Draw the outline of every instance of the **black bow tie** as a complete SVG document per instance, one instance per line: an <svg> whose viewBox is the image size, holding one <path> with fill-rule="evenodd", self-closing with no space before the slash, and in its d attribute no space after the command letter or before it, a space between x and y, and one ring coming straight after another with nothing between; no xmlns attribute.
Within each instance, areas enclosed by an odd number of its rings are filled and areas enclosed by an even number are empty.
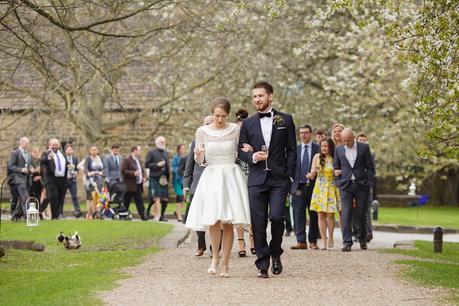
<svg viewBox="0 0 459 306"><path fill-rule="evenodd" d="M258 114L260 118L266 117L270 118L272 116L271 112L265 113L261 113L259 112Z"/></svg>

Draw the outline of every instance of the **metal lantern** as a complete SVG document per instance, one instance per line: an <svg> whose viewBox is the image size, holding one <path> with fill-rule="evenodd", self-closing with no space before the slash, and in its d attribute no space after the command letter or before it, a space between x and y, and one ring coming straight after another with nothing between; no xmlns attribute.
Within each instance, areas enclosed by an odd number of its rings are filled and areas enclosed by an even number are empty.
<svg viewBox="0 0 459 306"><path fill-rule="evenodd" d="M37 226L39 225L39 220L40 220L39 216L39 212L38 207L39 209L39 202L36 198L32 197L31 197L27 199L26 203L27 223L26 223L28 227Z"/></svg>

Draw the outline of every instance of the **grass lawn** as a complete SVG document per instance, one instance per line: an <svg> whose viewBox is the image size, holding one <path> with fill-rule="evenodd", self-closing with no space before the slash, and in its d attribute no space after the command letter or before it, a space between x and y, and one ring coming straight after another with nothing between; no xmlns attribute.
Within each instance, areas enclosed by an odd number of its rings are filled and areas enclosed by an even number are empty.
<svg viewBox="0 0 459 306"><path fill-rule="evenodd" d="M101 301L95 299L95 292L112 288L115 281L125 276L119 269L138 264L145 255L158 251L156 245L159 239L172 229L171 225L148 222L100 221L89 222L78 220L66 220L64 221L47 221L41 222L39 227L29 230L24 223L2 222L2 231L0 235L0 239L5 240L15 239L22 240L33 240L45 244L45 252L40 252L17 250L7 250L7 256L0 259L0 300L2 305L78 305L101 304ZM68 250L57 244L56 237L61 230L66 234L73 233L76 229L82 238L82 247L77 250Z"/></svg>
<svg viewBox="0 0 459 306"><path fill-rule="evenodd" d="M424 226L434 226L439 225L445 228L454 228L459 229L459 207L423 207L415 208L417 207L399 208L379 207L378 220L373 222L380 224L396 224L401 225Z"/></svg>
<svg viewBox="0 0 459 306"><path fill-rule="evenodd" d="M411 250L391 249L386 251L388 252L412 256L412 258L395 261L397 264L401 264L406 266L402 273L410 279L427 286L443 287L452 289L452 293L449 301L459 305L459 243L443 243L443 253L438 254L433 252L433 242L420 241L416 241L416 250Z"/></svg>

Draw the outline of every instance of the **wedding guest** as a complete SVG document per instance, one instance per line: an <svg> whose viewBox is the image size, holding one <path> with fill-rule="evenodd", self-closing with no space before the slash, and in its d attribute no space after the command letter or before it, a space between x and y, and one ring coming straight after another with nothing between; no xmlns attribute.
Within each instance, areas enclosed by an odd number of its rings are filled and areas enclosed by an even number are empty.
<svg viewBox="0 0 459 306"><path fill-rule="evenodd" d="M104 161L104 176L105 174L107 184L112 185L121 182L121 173L120 169L123 159L123 158L120 154L120 144L113 144L111 147L111 153L105 156Z"/></svg>
<svg viewBox="0 0 459 306"><path fill-rule="evenodd" d="M230 103L225 97L216 97L212 102L212 112L215 119L211 125L199 127L196 133L195 161L200 164L204 164L204 155L208 165L204 170L194 196L187 219L186 227L196 230L204 230L208 227L211 240L212 250L212 262L208 269L209 274L217 274L219 269L219 277L229 277L229 260L234 238L233 224L250 224L250 212L247 185L244 175L235 163L235 159L238 149L238 142L240 129L238 125L233 123L227 123L227 119L230 112ZM221 242L222 248L222 262L219 266L219 246ZM223 237L220 233L223 228Z"/></svg>
<svg viewBox="0 0 459 306"><path fill-rule="evenodd" d="M330 139L325 139L320 142L320 153L315 154L312 164L312 168L309 177L316 179L311 201L311 210L316 211L319 216L319 228L322 241L322 245L320 249L325 250L328 248L334 248L334 235L335 215L341 208L341 201L339 191L335 183L335 179L332 166L333 162L334 142ZM327 239L327 230L328 232L328 242Z"/></svg>
<svg viewBox="0 0 459 306"><path fill-rule="evenodd" d="M64 205L65 195L67 184L67 161L65 158L64 154L61 150L61 145L59 140L55 138L50 138L49 143L48 150L42 153L41 160L42 177L46 190L47 197L51 205L51 215L52 219L57 219L64 216L60 214L61 208ZM43 211L46 207L46 203L40 210Z"/></svg>
<svg viewBox="0 0 459 306"><path fill-rule="evenodd" d="M179 222L183 222L182 215L182 211L184 199L183 188L183 171L180 166L185 159L185 164L186 162L187 152L184 144L177 145L177 151L172 160L173 184L173 188L176 195L176 210L174 214Z"/></svg>
<svg viewBox="0 0 459 306"><path fill-rule="evenodd" d="M239 225L236 228L238 239L238 257L246 257L245 245L246 247L244 236L244 226ZM242 121L249 116L248 112L245 108L241 108L235 113L236 119L236 123L240 126L242 126ZM242 172L248 177L249 170L249 166L247 162L241 160L241 159L237 158L236 162L239 166ZM253 236L251 224L248 227L249 234L249 238L250 250L253 255L257 254L256 253L253 240ZM244 147L245 152L253 151L249 144L245 144L245 149Z"/></svg>
<svg viewBox="0 0 459 306"><path fill-rule="evenodd" d="M89 152L89 156L85 157L84 167L85 181L85 185L87 196L88 211L85 219L93 219L96 209L98 201L99 193L101 191L103 180L103 176L104 164L102 159L99 155L98 149L96 145L91 145Z"/></svg>
<svg viewBox="0 0 459 306"><path fill-rule="evenodd" d="M126 187L126 191L124 195L123 203L126 208L129 209L130 203L133 197L134 199L138 213L143 221L149 220L145 215L143 200L142 193L143 195L143 183L146 181L145 172L141 165L141 163L139 159L141 151L140 146L135 146L131 148L131 155L124 159L121 165L121 173L123 181Z"/></svg>
<svg viewBox="0 0 459 306"><path fill-rule="evenodd" d="M191 144L185 167L183 183L184 189L183 193L186 195L188 192L190 195L190 204L194 196L195 191L201 176L206 166L197 164L194 158L195 140L193 140ZM202 256L206 250L205 231L195 231L198 239L198 247L195 253L195 256L198 257ZM203 121L203 126L211 124L213 121L213 116L206 116ZM184 222L186 222L189 210L192 205L189 205L186 213Z"/></svg>
<svg viewBox="0 0 459 306"><path fill-rule="evenodd" d="M65 153L67 161L67 186L66 191L69 190L71 195L72 202L74 209L74 215L77 219L82 216L82 212L81 212L77 194L78 192L77 183L77 179L78 171L77 166L79 162L78 158L74 154L74 150L72 144L67 144L65 147ZM63 214L63 211L60 212Z"/></svg>
<svg viewBox="0 0 459 306"><path fill-rule="evenodd" d="M373 238L372 224L371 217L371 205L372 201L377 199L376 194L376 176L375 176L373 181L373 185L371 186L368 198L368 208L366 212L365 213L366 224L367 228L367 242L370 242ZM358 214L353 214L353 228L354 238L355 236L358 242L357 236L359 231L358 228L358 224L357 219L356 221L354 217ZM366 134L362 133L361 133L357 135L357 142L359 142L369 144L368 141ZM374 154L372 154L373 164L375 164L375 158Z"/></svg>
<svg viewBox="0 0 459 306"><path fill-rule="evenodd" d="M160 136L155 139L155 147L148 152L145 163L145 168L150 169L149 180L149 191L148 195L149 199L149 203L147 211L147 217L149 217L151 208L153 205L153 219L156 221L167 221L164 215L168 202L169 197L168 184L170 175L169 172L169 168L168 153L166 149L166 139L162 136Z"/></svg>
<svg viewBox="0 0 459 306"><path fill-rule="evenodd" d="M308 213L310 222L309 227L308 239L311 249L317 249L317 241L319 230L317 212L310 209L311 199L315 184L315 177L310 175L312 167L311 167L313 158L319 151L319 145L312 142L312 130L311 126L306 124L299 129L301 143L297 147L297 156L295 176L291 186L291 190L295 230L297 244L290 248L296 250L307 249L306 236L306 209Z"/></svg>
<svg viewBox="0 0 459 306"><path fill-rule="evenodd" d="M322 128L320 128L316 130L316 136L315 134L316 143L319 144L320 144L321 141L327 138L327 136L326 129Z"/></svg>
<svg viewBox="0 0 459 306"><path fill-rule="evenodd" d="M332 140L334 141L335 147L342 144L343 143L342 140L341 134L345 127L341 124L339 123L335 123L332 127Z"/></svg>
<svg viewBox="0 0 459 306"><path fill-rule="evenodd" d="M26 202L29 196L29 192L30 180L31 169L34 169L32 162L32 158L28 152L28 148L30 143L29 139L26 137L21 137L19 141L19 146L16 150L12 151L8 164L8 169L11 174L12 172L12 181L15 189L19 195L15 209L12 214L12 220L16 222L20 217L26 218Z"/></svg>
<svg viewBox="0 0 459 306"><path fill-rule="evenodd" d="M342 216L343 252L350 252L353 243L352 236L352 227L351 222L353 213L356 213L359 226L359 231L358 238L360 242L360 249L367 250L367 243L366 222L364 217L368 204L367 198L374 179L374 165L369 146L364 143L355 142L354 134L351 129L345 128L342 133L342 137L343 145L337 146L335 150L333 164L334 171L336 178L336 184L339 188L342 202ZM354 200L356 205L355 211L353 212L353 204Z"/></svg>
<svg viewBox="0 0 459 306"><path fill-rule="evenodd" d="M40 161L41 153L39 148L37 147L33 147L31 151L32 159L32 163L36 166L33 172L32 173L32 181L30 189L30 196L34 197L35 198L40 202L38 203L42 203L43 200L42 195L44 194L43 190L44 190L42 182L41 174Z"/></svg>

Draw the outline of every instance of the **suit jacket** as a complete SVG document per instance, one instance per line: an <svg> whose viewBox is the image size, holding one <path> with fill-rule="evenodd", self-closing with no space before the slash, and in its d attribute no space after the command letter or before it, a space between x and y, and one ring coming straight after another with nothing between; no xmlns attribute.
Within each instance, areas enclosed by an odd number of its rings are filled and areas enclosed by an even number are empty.
<svg viewBox="0 0 459 306"><path fill-rule="evenodd" d="M183 187L186 188L190 188L190 194L192 194L193 195L195 191L201 176L205 168L204 166L197 165L194 159L194 157L195 141L193 141L190 148L190 151L187 158L186 163L184 174L183 183Z"/></svg>
<svg viewBox="0 0 459 306"><path fill-rule="evenodd" d="M301 159L302 144L298 144L300 145L297 145L297 156L295 173L294 180L292 183L291 190L291 194L293 194L297 191L300 181L300 169L302 160ZM309 162L310 168L312 165L312 161L314 156L318 153L319 153L319 145L313 142L311 142L311 156L309 156L310 160L310 164ZM313 188L316 180L314 179L315 180L310 180L309 183L310 188Z"/></svg>
<svg viewBox="0 0 459 306"><path fill-rule="evenodd" d="M159 177L164 174L169 182L170 176L168 154L166 150L162 150L162 153L159 149L155 148L149 151L146 158L145 163L145 168L149 168L150 172L149 176L152 177ZM157 163L163 160L167 163L163 167L159 167L158 168Z"/></svg>
<svg viewBox="0 0 459 306"><path fill-rule="evenodd" d="M104 161L104 174L107 180L107 181L111 181L120 180L121 178L121 166L123 161L123 157L119 154L118 157L119 162L118 167L116 164L112 154L109 154L105 156Z"/></svg>
<svg viewBox="0 0 459 306"><path fill-rule="evenodd" d="M297 155L295 128L292 116L288 114L283 113L273 110L274 117L281 117L281 121L276 124L273 120L273 125L268 158L268 165L271 170L271 174L270 178L273 184L282 185L290 181L289 177L293 178L295 174ZM265 162L261 161L254 163L252 158L253 153L261 150L261 146L265 144L261 129L260 118L257 114L244 120L241 128L239 142L239 148L245 143L251 145L255 152L245 152L239 150L238 155L240 159L247 162L249 166L248 187L264 185L269 171L264 171L265 167Z"/></svg>
<svg viewBox="0 0 459 306"><path fill-rule="evenodd" d="M137 191L137 177L134 173L138 170L137 165L135 161L132 156L133 155L129 155L129 157L124 158L122 163L121 166L121 173L126 189L127 192L133 192ZM142 163L139 158L139 164L141 168L143 178L144 176L145 178L145 172L143 166L142 168Z"/></svg>
<svg viewBox="0 0 459 306"><path fill-rule="evenodd" d="M22 173L22 169L27 165L29 167L35 167L30 153L27 154L27 159L26 161L20 149L12 150L8 164L8 172L12 174L12 183L17 184L28 183L28 174Z"/></svg>
<svg viewBox="0 0 459 306"><path fill-rule="evenodd" d="M56 179L55 174L55 166L54 159L49 159L48 157L49 151L46 151L42 153L40 163L41 163L42 177L43 183L46 185L52 183L54 183ZM66 159L65 165L63 165L65 170L63 179L67 180L67 174L68 166L67 168L68 163ZM61 150L61 154L65 157L65 155Z"/></svg>
<svg viewBox="0 0 459 306"><path fill-rule="evenodd" d="M335 148L333 166L334 170L341 169L343 173L335 179L336 184L339 188L344 189L350 185L352 175L354 175L356 183L361 186L368 187L368 188L373 185L375 170L373 159L368 144L357 142L357 154L355 163L353 168L349 163L345 155L345 145L340 145Z"/></svg>

